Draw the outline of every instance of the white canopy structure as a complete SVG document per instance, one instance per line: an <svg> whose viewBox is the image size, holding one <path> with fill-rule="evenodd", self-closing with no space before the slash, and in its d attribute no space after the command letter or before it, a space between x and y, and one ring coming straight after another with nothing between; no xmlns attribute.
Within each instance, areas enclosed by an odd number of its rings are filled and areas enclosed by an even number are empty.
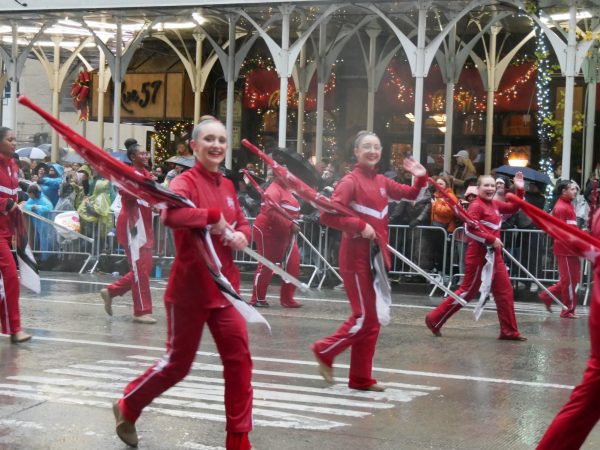
<svg viewBox="0 0 600 450"><path fill-rule="evenodd" d="M590 173L593 156L595 96L598 68L599 0L455 0L409 0L360 2L297 0L293 2L214 0L129 0L126 5L116 0L98 0L92 4L82 0L0 0L0 56L5 68L0 84L10 83L9 109L15 126L17 119L17 85L27 58L35 56L43 63L53 95L52 114L59 115L59 94L69 67L77 60L99 71L99 110L111 77L114 85L114 125L120 121L121 83L136 50L150 40L163 41L181 60L194 92L194 120L200 116L200 98L208 75L219 62L228 88L226 125L230 139L233 135L233 91L242 63L257 40L264 40L280 79L278 144L283 148L291 131L286 126L288 79L292 76L300 96L305 95L314 73L317 78L316 158L320 160L323 129L325 84L340 54L352 43L360 45L352 52L362 56L367 83L364 127L372 130L376 113L375 94L390 60L399 53L406 58L414 80L414 125L412 146L414 157L421 158L424 117L423 100L424 82L435 59L441 69L446 88L445 169L450 168L453 125L452 120L454 86L468 58L479 68L488 97L485 170L491 170L494 95L505 69L523 45L535 35L534 26L547 36L565 81L565 97L562 160L563 178L571 174L571 135L575 78L582 77L588 85L583 173ZM510 51L499 53L496 42L500 33L511 34L517 42ZM206 41L214 51L209 58L202 59L202 47ZM297 133L300 143L303 123L301 108ZM119 127L114 126L113 142L120 142ZM186 42L195 42L195 52L189 51ZM59 148L56 136L52 148ZM230 153L225 162L231 167Z"/></svg>

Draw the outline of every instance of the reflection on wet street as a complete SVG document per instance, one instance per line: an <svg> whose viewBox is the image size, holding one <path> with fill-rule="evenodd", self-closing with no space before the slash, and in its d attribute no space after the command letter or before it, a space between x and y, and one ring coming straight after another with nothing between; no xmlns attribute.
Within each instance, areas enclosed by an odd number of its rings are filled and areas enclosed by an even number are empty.
<svg viewBox="0 0 600 450"><path fill-rule="evenodd" d="M382 329L375 359L375 378L388 389L384 393L355 391L347 388L349 351L342 355L333 369L337 383L330 387L319 377L309 346L313 341L334 331L350 311L342 291L324 290L298 295L305 307L285 310L278 305L278 288L271 287L270 308L260 309L272 326L272 333L259 326L249 327L254 366L254 431L250 437L257 449L320 449L334 450L381 449L532 449L582 376L589 348L586 307L580 308L581 320L565 320L547 313L540 303L518 303L517 316L520 330L529 340L523 343L498 340L498 321L492 304L479 321L473 321L472 309L465 309L444 327L444 336L436 339L423 324L424 315L441 300L414 289L408 294L395 290L392 324ZM21 292L22 324L34 336L31 341L17 346L2 337L0 379L0 449L119 449L126 448L116 436L110 406L128 382L163 355L166 323L162 299L165 281L152 281L156 325L134 324L131 320L131 296L115 299L113 317L106 316L98 292L111 278L107 275L43 274L42 295ZM190 376L147 407L138 423L141 449L224 449L224 425L222 369L210 333L206 332ZM593 430L584 449L600 448L600 428ZM242 292L248 296L250 284L245 282Z"/></svg>

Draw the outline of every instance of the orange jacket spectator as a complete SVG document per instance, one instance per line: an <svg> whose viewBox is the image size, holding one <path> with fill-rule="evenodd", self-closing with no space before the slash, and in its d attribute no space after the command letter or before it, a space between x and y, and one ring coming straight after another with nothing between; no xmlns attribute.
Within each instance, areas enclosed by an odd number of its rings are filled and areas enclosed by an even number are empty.
<svg viewBox="0 0 600 450"><path fill-rule="evenodd" d="M455 221L455 215L452 207L445 199L440 192L436 191L432 200L431 221L433 226L440 226L446 229L450 234L456 229ZM441 187L445 188L445 191L449 197L451 197L454 201L458 202L457 198L449 184L444 177L440 177L435 180Z"/></svg>

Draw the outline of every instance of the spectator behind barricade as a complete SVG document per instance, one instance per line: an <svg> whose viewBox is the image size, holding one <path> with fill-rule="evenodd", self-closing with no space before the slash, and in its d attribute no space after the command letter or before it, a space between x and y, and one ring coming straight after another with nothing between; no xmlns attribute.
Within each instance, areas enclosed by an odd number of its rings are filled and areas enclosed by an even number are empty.
<svg viewBox="0 0 600 450"><path fill-rule="evenodd" d="M27 192L29 198L24 205L24 209L43 217L49 219L53 206L49 199L43 194L42 190L38 184L33 183L28 187ZM49 257L48 250L50 249L53 238L53 227L45 222L32 217L32 221L36 237L33 248L37 250L41 251L40 261L46 261Z"/></svg>
<svg viewBox="0 0 600 450"><path fill-rule="evenodd" d="M59 200L55 206L55 210L60 211L76 211L83 200L84 195L83 188L77 181L77 173L70 171L65 174L59 188Z"/></svg>
<svg viewBox="0 0 600 450"><path fill-rule="evenodd" d="M98 236L102 238L106 236L107 232L113 228L113 221L110 208L111 202L109 193L110 187L109 181L104 179L100 179L95 182L94 190L91 196L85 197L77 210L80 218L82 234L90 237L94 237L94 228L98 229Z"/></svg>
<svg viewBox="0 0 600 450"><path fill-rule="evenodd" d="M31 177L31 166L32 162L29 158L25 157L19 157L18 162L18 163L20 170L20 175L22 172L22 178L26 179L30 179Z"/></svg>
<svg viewBox="0 0 600 450"><path fill-rule="evenodd" d="M496 192L493 199L500 201L505 201L506 193L510 191L510 180L506 177L501 175L496 177L495 181L496 187Z"/></svg>
<svg viewBox="0 0 600 450"><path fill-rule="evenodd" d="M577 195L573 203L577 219L577 225L579 229L584 228L587 222L589 214L590 207L584 196L581 191L580 187L575 183L573 183L577 185Z"/></svg>
<svg viewBox="0 0 600 450"><path fill-rule="evenodd" d="M454 156L456 159L456 163L454 171L452 175L451 181L456 195L459 196L465 192L466 188L465 182L470 178L477 177L477 172L473 164L470 159L468 150L459 150Z"/></svg>
<svg viewBox="0 0 600 450"><path fill-rule="evenodd" d="M448 233L452 233L456 227L455 222L455 216L453 208L439 191L436 189L433 194L431 212L431 225L444 228ZM459 201L454 193L447 176L439 176L433 179L445 190L447 195L455 201Z"/></svg>
<svg viewBox="0 0 600 450"><path fill-rule="evenodd" d="M462 207L466 210L467 210L471 202L475 200L476 199L478 195L478 191L476 186L469 186L466 190L463 198L459 199L459 201Z"/></svg>
<svg viewBox="0 0 600 450"><path fill-rule="evenodd" d="M453 233L456 227L456 220L453 207L438 190L437 188L432 185L433 195L431 209L431 226L443 228L448 234ZM433 263L433 270L436 272L442 272L449 268L448 261L445 268L443 265L444 249L446 249L448 242L444 233L439 230L431 230L429 238L429 243L432 250L431 255ZM444 176L438 176L433 178L450 198L457 202L458 200L452 189L448 177Z"/></svg>
<svg viewBox="0 0 600 450"><path fill-rule="evenodd" d="M91 168L86 164L82 165L77 171L77 183L82 186L83 190L85 196L89 196L92 191L93 187L93 174Z"/></svg>
<svg viewBox="0 0 600 450"><path fill-rule="evenodd" d="M44 194L51 202L53 206L57 204L59 197L59 188L62 181L62 177L64 169L61 165L53 163L47 165L47 169L43 175L40 175L41 171L38 171L38 178L37 182L40 186Z"/></svg>
<svg viewBox="0 0 600 450"><path fill-rule="evenodd" d="M153 173L156 182L160 184L161 184L165 181L166 175L163 168L164 167L158 166L154 168Z"/></svg>

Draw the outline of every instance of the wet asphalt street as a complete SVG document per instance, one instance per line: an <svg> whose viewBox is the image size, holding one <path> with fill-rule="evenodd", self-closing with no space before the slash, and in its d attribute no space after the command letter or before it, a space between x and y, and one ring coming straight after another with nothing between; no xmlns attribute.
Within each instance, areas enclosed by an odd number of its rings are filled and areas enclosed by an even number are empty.
<svg viewBox="0 0 600 450"><path fill-rule="evenodd" d="M326 290L299 295L303 309L282 309L272 295L270 308L261 310L272 325L272 336L260 327L250 327L250 339L254 365L253 383L255 391L253 443L258 450L451 449L532 449L583 373L589 349L586 308L580 308L581 320L560 319L557 313L550 315L537 303L518 303L517 318L522 333L530 339L524 343L497 340L498 326L495 310L486 311L479 322L473 320L472 310L463 310L444 327L442 339L433 337L423 324L424 314L441 300L414 289L409 295L396 285L392 323L382 330L375 359L375 376L388 390L383 393L350 391L346 386L349 353L344 354L335 364L336 385L329 387L318 375L309 347L313 341L336 330L350 311L342 291ZM34 335L32 341L14 346L5 336L0 343L0 449L127 449L115 435L110 403L119 397L124 385L163 354L165 337L164 282L152 281L156 326L131 323L131 297L115 299L113 318L105 314L98 292L111 276L43 273L42 295L22 291L21 306L23 328ZM137 424L141 449L223 449L225 436L220 362L210 334L206 332L194 366L187 379L155 401L143 414ZM584 448L600 449L600 426L592 432ZM242 292L248 294L250 284L245 282ZM272 285L270 294L279 292Z"/></svg>

